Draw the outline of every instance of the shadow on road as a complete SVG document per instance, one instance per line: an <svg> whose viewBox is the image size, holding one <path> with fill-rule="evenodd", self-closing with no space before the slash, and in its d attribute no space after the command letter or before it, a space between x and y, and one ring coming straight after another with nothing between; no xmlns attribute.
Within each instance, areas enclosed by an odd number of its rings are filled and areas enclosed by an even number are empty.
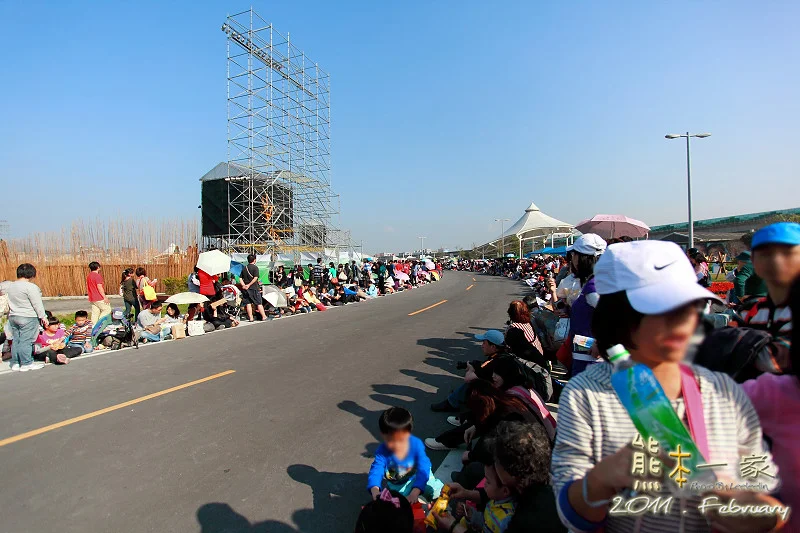
<svg viewBox="0 0 800 533"><path fill-rule="evenodd" d="M269 520L252 524L246 517L236 512L229 504L216 502L205 504L197 510L197 519L200 525L200 533L299 533L293 527L281 522Z"/></svg>
<svg viewBox="0 0 800 533"><path fill-rule="evenodd" d="M362 506L370 500L366 491L367 473L333 472L320 471L311 466L300 464L288 466L287 473L294 480L309 486L313 494L313 508L294 512L293 519L299 530L305 533L327 533L337 531L351 531Z"/></svg>
<svg viewBox="0 0 800 533"><path fill-rule="evenodd" d="M373 393L369 397L383 406L373 411L349 400L338 403L339 408L360 418L361 425L373 435L374 441L366 445L362 456L372 458L382 438L378 428L378 420L382 412L388 407L397 406L408 409L414 417L415 425L414 434L421 438L437 435L445 428L443 418L430 411L430 405L444 399L449 392L461 383L462 371L457 371L456 362L480 358L480 350L473 338L473 333L457 332L458 338L438 338L418 339L417 344L428 348L428 355L423 363L448 373L430 373L412 369L401 369L399 373L413 378L420 383L436 390L432 392L414 386L391 384L372 384ZM437 458L437 453L430 453L433 461Z"/></svg>
<svg viewBox="0 0 800 533"><path fill-rule="evenodd" d="M475 333L486 328L470 328L471 332L456 332L457 338L437 338L419 339L417 343L428 348L428 356L423 362L436 369L436 374L413 369L401 369L401 373L412 378L434 392L410 385L385 384L373 384L370 398L383 406L377 409L369 409L353 401L347 400L338 403L339 408L359 418L362 425L375 439L366 445L362 455L369 458L373 457L381 439L378 427L378 419L383 410L391 406L399 406L407 409L414 415L415 423L414 435L423 438L439 434L446 426L443 417L430 411L430 404L443 400L449 391L458 386L462 380L462 372L456 369L456 363L481 357L480 349L473 337ZM298 529L304 533L326 533L351 531L361 508L369 499L366 489L367 473L325 472L303 463L288 466L287 473L294 481L310 486L313 492L313 508L296 511L292 518ZM230 510L233 514L243 521L243 531L250 533L275 532L280 533L294 531L290 526L280 523L266 522L250 525L245 518ZM428 452L435 466L444 458L445 452ZM204 529L200 533L222 533L225 529Z"/></svg>

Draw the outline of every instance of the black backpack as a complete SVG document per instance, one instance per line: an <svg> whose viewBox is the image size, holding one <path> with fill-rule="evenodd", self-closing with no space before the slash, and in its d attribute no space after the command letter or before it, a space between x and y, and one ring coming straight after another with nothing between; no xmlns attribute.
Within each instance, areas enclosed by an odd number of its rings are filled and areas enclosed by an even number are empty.
<svg viewBox="0 0 800 533"><path fill-rule="evenodd" d="M693 362L710 370L729 374L738 384L754 378L763 373L756 368L755 362L759 352L773 339L768 331L744 327L728 327L709 331L699 348Z"/></svg>
<svg viewBox="0 0 800 533"><path fill-rule="evenodd" d="M537 392L544 402L549 401L553 395L553 384L549 371L533 361L527 360L510 353L507 353L500 356L497 360L500 365L506 366L506 371L501 373L508 375L510 374L514 376L505 386L519 385ZM512 367L514 371L510 371Z"/></svg>

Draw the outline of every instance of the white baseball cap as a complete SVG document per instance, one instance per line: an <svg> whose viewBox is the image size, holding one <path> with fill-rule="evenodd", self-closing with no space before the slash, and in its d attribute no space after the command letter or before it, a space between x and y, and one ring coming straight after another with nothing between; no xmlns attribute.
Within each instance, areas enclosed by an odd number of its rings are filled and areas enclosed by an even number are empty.
<svg viewBox="0 0 800 533"><path fill-rule="evenodd" d="M711 300L722 303L718 297L698 284L694 269L683 251L677 244L671 242L645 240L610 245L594 267L595 287L602 300L602 295L625 291L631 306L637 311L646 315L662 314L699 300Z"/></svg>
<svg viewBox="0 0 800 533"><path fill-rule="evenodd" d="M607 247L606 241L596 234L590 233L581 235L572 246L572 250L585 255L596 256L603 254Z"/></svg>

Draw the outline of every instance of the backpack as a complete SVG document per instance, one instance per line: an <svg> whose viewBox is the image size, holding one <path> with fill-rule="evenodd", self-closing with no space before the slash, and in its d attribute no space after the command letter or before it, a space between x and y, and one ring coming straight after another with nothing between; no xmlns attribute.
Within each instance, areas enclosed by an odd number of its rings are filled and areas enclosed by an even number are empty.
<svg viewBox="0 0 800 533"><path fill-rule="evenodd" d="M548 402L553 395L553 386L549 371L541 366L531 361L522 359L515 356L516 361L521 367L523 373L530 384L530 388L536 392L544 402Z"/></svg>
<svg viewBox="0 0 800 533"><path fill-rule="evenodd" d="M508 394L523 401L537 421L541 423L546 431L551 444L554 442L557 424L555 418L549 411L543 400L533 391L520 386L516 386L507 391Z"/></svg>
<svg viewBox="0 0 800 533"><path fill-rule="evenodd" d="M763 373L756 368L755 363L759 352L773 339L768 331L744 327L729 327L710 331L699 347L693 363L702 366L710 370L729 374L738 384L754 378Z"/></svg>
<svg viewBox="0 0 800 533"><path fill-rule="evenodd" d="M506 353L491 360L492 364L487 367L485 363L481 365L503 376L507 383L507 386L512 383L516 385L521 385L525 388L534 390L545 402L549 400L553 394L553 386L549 371L536 363L535 362L523 359L511 353Z"/></svg>

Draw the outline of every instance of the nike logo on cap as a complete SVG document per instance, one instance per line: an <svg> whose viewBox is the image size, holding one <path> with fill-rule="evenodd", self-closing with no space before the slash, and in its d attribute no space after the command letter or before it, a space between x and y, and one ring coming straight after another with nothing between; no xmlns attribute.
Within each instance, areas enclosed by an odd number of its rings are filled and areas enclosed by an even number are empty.
<svg viewBox="0 0 800 533"><path fill-rule="evenodd" d="M654 266L655 270L659 271L675 263L675 261L672 261L670 262L660 266L656 265Z"/></svg>

